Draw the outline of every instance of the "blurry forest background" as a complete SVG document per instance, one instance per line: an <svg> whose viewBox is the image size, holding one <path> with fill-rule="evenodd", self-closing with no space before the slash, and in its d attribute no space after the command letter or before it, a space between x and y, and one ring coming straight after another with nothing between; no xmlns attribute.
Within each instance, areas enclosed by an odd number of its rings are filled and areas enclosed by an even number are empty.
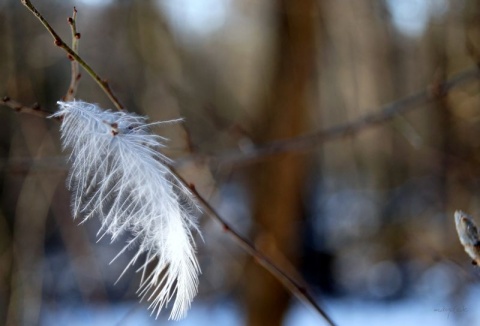
<svg viewBox="0 0 480 326"><path fill-rule="evenodd" d="M304 278L332 319L340 325L410 325L429 322L439 325L480 324L480 270L472 266L456 236L453 211L460 208L480 219L480 84L474 80L385 122L352 135L269 156L247 156L254 146L307 134L357 120L405 96L430 88L480 62L480 0L141 0L35 0L35 4L66 42L71 39L67 18L77 6L81 56L105 79L130 111L149 116L154 121L184 117L186 123L158 128L154 131L171 139L166 154L175 159L176 169L202 193L232 225L292 276ZM16 113L4 105L0 110L0 325L170 325L164 313L156 322L134 294L140 277L132 272L113 285L129 258L125 256L109 265L124 242L96 241L97 220L93 219L81 226L70 217L70 195L65 187L67 153L60 152L58 122ZM177 325L322 325L323 319L296 299L248 256L208 217L199 220L205 241L197 240L201 267L200 291L187 318ZM56 103L66 92L70 78L70 62L33 15L16 0L0 0L0 93L27 105L36 102L53 113ZM111 109L113 105L84 71L77 98Z"/></svg>

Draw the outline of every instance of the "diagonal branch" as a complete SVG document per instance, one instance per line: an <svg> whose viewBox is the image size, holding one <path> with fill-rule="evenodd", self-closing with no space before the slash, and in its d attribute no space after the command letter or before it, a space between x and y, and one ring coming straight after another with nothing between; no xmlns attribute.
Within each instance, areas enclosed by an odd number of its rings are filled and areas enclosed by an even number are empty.
<svg viewBox="0 0 480 326"><path fill-rule="evenodd" d="M180 159L176 160L173 165L177 168L191 162L201 162L215 166L241 164L251 163L265 159L271 156L288 152L302 152L311 150L319 147L325 142L349 136L355 135L369 128L382 125L397 116L403 114L415 108L430 102L441 96L470 82L480 79L480 70L475 67L463 71L441 84L434 87L428 87L424 90L390 103L373 113L347 123L330 128L316 131L310 134L292 138L270 142L245 150L233 150L210 154L192 154ZM0 103L10 107L16 111L22 113L31 114L42 117L46 117L52 113L44 110L37 110L38 106L28 107L10 99L6 95Z"/></svg>
<svg viewBox="0 0 480 326"><path fill-rule="evenodd" d="M177 168L191 162L200 162L216 166L224 165L245 164L262 160L274 155L290 152L302 152L311 150L320 146L325 142L349 136L355 135L369 128L382 125L397 116L405 113L415 108L430 102L441 96L470 82L480 79L480 70L475 67L463 71L441 84L434 87L429 87L412 95L402 98L387 105L381 108L375 113L369 114L356 120L330 128L316 131L307 135L266 143L246 150L232 150L211 154L192 154L180 159L176 160L173 165ZM37 110L38 106L28 107L10 99L7 95L0 102L0 103L10 107L16 111L22 113L31 114L42 117L46 117L52 113L44 110Z"/></svg>
<svg viewBox="0 0 480 326"><path fill-rule="evenodd" d="M321 315L329 325L335 325L333 321L315 300L305 284L301 284L291 277L283 270L274 263L265 255L261 252L247 239L234 230L196 190L194 186L188 183L172 169L172 173L186 186L189 186L196 198L200 203L205 212L212 218L221 224L224 231L230 234L230 235L244 251L256 259L256 261L276 278L293 294L301 301L309 305Z"/></svg>
<svg viewBox="0 0 480 326"><path fill-rule="evenodd" d="M368 114L357 120L326 129L316 131L312 133L283 140L274 141L270 142L243 150L231 150L208 155L204 154L192 154L176 161L175 166L180 166L186 163L193 162L203 162L215 166L241 164L245 164L258 161L274 155L290 152L305 152L321 146L324 142L354 135L369 128L381 125L391 120L395 117L444 96L450 91L472 81L480 79L480 70L477 68L470 68L459 73L450 79L444 82L434 84L423 90L395 101L382 107L374 113Z"/></svg>
<svg viewBox="0 0 480 326"><path fill-rule="evenodd" d="M95 81L99 86L106 94L115 106L119 111L125 110L125 107L121 104L116 96L111 89L107 80L103 79L71 48L65 43L50 25L48 22L33 5L30 0L21 0L21 3L31 11L44 26L52 36L54 40L54 44L59 47L63 49L68 55L79 63L88 73Z"/></svg>

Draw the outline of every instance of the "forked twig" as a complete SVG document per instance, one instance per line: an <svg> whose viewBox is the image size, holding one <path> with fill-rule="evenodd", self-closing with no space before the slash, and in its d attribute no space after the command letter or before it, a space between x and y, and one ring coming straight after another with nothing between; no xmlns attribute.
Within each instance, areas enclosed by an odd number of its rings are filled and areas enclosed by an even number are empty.
<svg viewBox="0 0 480 326"><path fill-rule="evenodd" d="M42 109L38 103L36 103L31 106L27 106L19 102L12 99L8 96L4 96L0 101L0 103L11 108L17 112L29 114L34 115L40 117L47 117L53 113ZM79 73L79 66L78 61L74 59L70 54L68 57L71 61L71 79L69 87L66 94L63 98L63 100L68 101L74 100L75 95L78 88L78 84L82 74ZM78 51L78 41L80 38L80 33L77 33L76 26L76 19L77 11L74 6L72 17L68 17L68 22L71 28L72 36L72 50L77 53Z"/></svg>
<svg viewBox="0 0 480 326"><path fill-rule="evenodd" d="M69 56L69 58L72 58L78 62L90 75L109 98L118 110L124 110L125 108L120 102L116 96L111 89L107 80L100 78L100 76L74 51L65 43L50 25L48 22L33 5L30 0L20 0L22 4L30 10L40 21L52 36L54 40L54 44L59 47L63 49Z"/></svg>

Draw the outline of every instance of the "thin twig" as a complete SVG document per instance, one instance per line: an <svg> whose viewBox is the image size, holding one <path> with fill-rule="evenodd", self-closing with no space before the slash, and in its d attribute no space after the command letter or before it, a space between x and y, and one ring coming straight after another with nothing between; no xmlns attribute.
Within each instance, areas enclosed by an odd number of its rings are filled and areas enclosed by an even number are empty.
<svg viewBox="0 0 480 326"><path fill-rule="evenodd" d="M188 183L172 169L172 173L186 186L190 188L206 213L212 218L221 224L223 230L231 236L240 246L244 250L250 255L255 258L257 262L273 275L277 279L293 294L301 301L308 304L322 316L329 325L335 325L331 318L326 313L315 300L306 286L299 283L291 277L261 252L248 240L233 229L216 211L197 191L194 186Z"/></svg>
<svg viewBox="0 0 480 326"><path fill-rule="evenodd" d="M82 58L65 43L50 25L47 21L33 5L30 0L21 0L21 3L25 6L35 15L48 31L54 39L54 44L62 49L70 56L80 64L96 82L109 98L118 110L125 110L124 106L121 104L111 89L107 80L101 78Z"/></svg>
<svg viewBox="0 0 480 326"><path fill-rule="evenodd" d="M0 100L0 104L2 104L9 107L15 111L21 113L23 113L33 115L39 117L45 118L53 113L50 112L45 110L37 103L36 103L31 106L27 106L20 103L14 100L7 96L5 96Z"/></svg>
<svg viewBox="0 0 480 326"><path fill-rule="evenodd" d="M69 55L68 57L71 61L71 79L69 87L67 93L64 97L64 101L70 101L74 100L78 87L81 76L79 72L79 66L78 61ZM81 34L77 32L76 26L76 22L77 10L74 6L72 17L68 17L68 22L71 28L72 41L72 45L71 47L74 52L78 53L79 40L81 36Z"/></svg>
<svg viewBox="0 0 480 326"><path fill-rule="evenodd" d="M480 78L480 70L477 68L471 68L460 73L445 82L437 82L423 90L395 101L379 109L372 113L352 122L348 122L337 126L297 137L271 142L257 146L253 146L245 150L232 150L208 155L202 154L192 154L176 161L174 166L178 167L190 162L201 162L215 166L252 163L266 158L275 155L288 152L305 152L321 146L324 142L345 137L354 135L366 129L380 125L390 120L399 115L404 114L415 107L422 105L446 95L450 91L466 83Z"/></svg>

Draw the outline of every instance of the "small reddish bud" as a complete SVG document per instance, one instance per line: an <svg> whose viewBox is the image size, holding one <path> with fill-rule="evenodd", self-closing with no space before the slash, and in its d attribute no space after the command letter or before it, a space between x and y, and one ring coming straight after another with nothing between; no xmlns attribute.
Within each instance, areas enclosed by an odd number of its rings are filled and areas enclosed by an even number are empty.
<svg viewBox="0 0 480 326"><path fill-rule="evenodd" d="M74 21L72 17L68 17L68 19L67 20L70 25L72 25Z"/></svg>
<svg viewBox="0 0 480 326"><path fill-rule="evenodd" d="M76 76L76 80L78 81L82 76L80 73Z"/></svg>
<svg viewBox="0 0 480 326"><path fill-rule="evenodd" d="M62 44L61 40L60 39L56 39L55 38L54 43L56 46L61 46Z"/></svg>
<svg viewBox="0 0 480 326"><path fill-rule="evenodd" d="M80 39L81 38L81 34L80 33L76 33L75 36L76 39Z"/></svg>
<svg viewBox="0 0 480 326"><path fill-rule="evenodd" d="M68 54L67 57L70 61L74 61L74 57L72 55Z"/></svg>

